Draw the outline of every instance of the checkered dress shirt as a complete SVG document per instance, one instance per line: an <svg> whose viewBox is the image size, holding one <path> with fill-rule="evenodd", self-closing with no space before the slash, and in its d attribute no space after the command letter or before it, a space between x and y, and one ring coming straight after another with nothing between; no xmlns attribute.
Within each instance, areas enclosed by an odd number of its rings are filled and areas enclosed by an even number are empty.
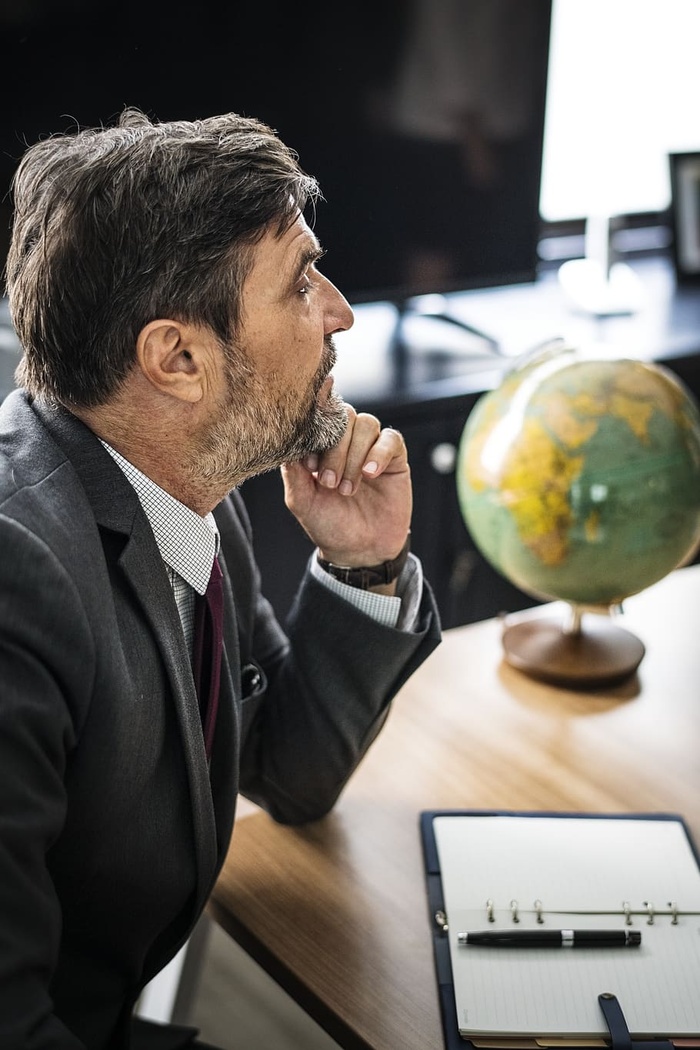
<svg viewBox="0 0 700 1050"><path fill-rule="evenodd" d="M212 513L202 517L183 504L157 485L105 442L101 442L132 484L152 528L155 539L169 576L189 652L192 652L195 594L204 595L210 578L213 561L219 550L219 532Z"/></svg>

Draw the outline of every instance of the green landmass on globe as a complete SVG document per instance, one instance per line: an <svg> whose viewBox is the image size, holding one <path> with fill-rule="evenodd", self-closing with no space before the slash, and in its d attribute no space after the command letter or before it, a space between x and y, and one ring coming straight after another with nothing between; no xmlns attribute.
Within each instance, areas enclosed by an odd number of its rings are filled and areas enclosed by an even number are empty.
<svg viewBox="0 0 700 1050"><path fill-rule="evenodd" d="M466 421L458 452L457 489L463 519L476 545L491 564L520 589L538 598L565 600L575 605L610 606L647 587L693 556L700 542L700 411L690 391L664 366L614 356L614 351L604 347L577 348L557 343L517 363L497 388L482 396Z"/></svg>

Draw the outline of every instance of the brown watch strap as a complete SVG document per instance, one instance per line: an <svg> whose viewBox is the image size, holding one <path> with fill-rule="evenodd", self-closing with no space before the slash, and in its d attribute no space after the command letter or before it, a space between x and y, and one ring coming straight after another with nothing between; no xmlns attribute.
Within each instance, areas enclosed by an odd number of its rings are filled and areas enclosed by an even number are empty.
<svg viewBox="0 0 700 1050"><path fill-rule="evenodd" d="M398 578L406 563L410 549L410 531L405 543L397 556L377 565L356 567L338 565L323 559L317 554L318 565L339 581L359 589L368 590L375 586L389 584Z"/></svg>

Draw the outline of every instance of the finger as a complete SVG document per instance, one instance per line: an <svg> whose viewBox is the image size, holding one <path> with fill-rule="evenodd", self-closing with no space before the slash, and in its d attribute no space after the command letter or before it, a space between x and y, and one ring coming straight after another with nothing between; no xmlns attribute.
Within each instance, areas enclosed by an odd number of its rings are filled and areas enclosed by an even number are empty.
<svg viewBox="0 0 700 1050"><path fill-rule="evenodd" d="M342 478L339 485L339 491L345 495L352 495L356 490L362 479L363 474L367 471L367 476L375 476L378 469L377 458L374 452L381 444L381 424L375 416L367 413L360 413L355 422L342 473Z"/></svg>
<svg viewBox="0 0 700 1050"><path fill-rule="evenodd" d="M367 413L358 413L351 408L348 412L348 424L342 439L336 446L326 451L319 457L318 468L318 479L320 484L328 488L337 489L344 495L349 495L360 478L362 467L368 451L378 436L380 429L379 421L373 416Z"/></svg>
<svg viewBox="0 0 700 1050"><path fill-rule="evenodd" d="M327 448L322 452L310 452L299 461L310 474L319 475L324 467L336 470L339 464L343 464L345 457L345 450L349 444L354 423L357 413L353 407L343 402L346 419L346 425L342 436L332 448Z"/></svg>
<svg viewBox="0 0 700 1050"><path fill-rule="evenodd" d="M390 470L395 471L406 469L408 462L408 456L405 441L402 434L393 428L383 428L373 446L368 452L363 468L363 475L370 477L375 477Z"/></svg>
<svg viewBox="0 0 700 1050"><path fill-rule="evenodd" d="M342 472L337 478L337 488L342 495L353 495L363 479L375 479L388 472L398 472L408 469L408 461L405 443L402 435L392 428L380 429L379 420L368 414L360 414L355 421Z"/></svg>
<svg viewBox="0 0 700 1050"><path fill-rule="evenodd" d="M284 498L286 506L294 513L303 513L312 500L316 485L315 479L306 466L299 462L292 462L281 465L281 473L284 489Z"/></svg>

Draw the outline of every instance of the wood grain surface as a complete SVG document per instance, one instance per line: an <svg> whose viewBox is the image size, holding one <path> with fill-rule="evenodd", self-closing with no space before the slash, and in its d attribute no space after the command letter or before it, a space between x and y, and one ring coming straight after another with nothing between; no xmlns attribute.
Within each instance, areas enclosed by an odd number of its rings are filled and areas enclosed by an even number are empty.
<svg viewBox="0 0 700 1050"><path fill-rule="evenodd" d="M443 642L396 697L389 719L332 813L323 820L296 829L277 825L265 814L244 803L235 828L230 854L211 901L211 914L344 1047L354 1050L441 1050L442 1042L419 831L420 810L439 808L681 813L700 844L700 565L679 570L627 603L619 623L640 637L647 651L635 676L616 687L581 693L534 681L503 662L501 641L502 621L492 620L447 631Z"/></svg>

